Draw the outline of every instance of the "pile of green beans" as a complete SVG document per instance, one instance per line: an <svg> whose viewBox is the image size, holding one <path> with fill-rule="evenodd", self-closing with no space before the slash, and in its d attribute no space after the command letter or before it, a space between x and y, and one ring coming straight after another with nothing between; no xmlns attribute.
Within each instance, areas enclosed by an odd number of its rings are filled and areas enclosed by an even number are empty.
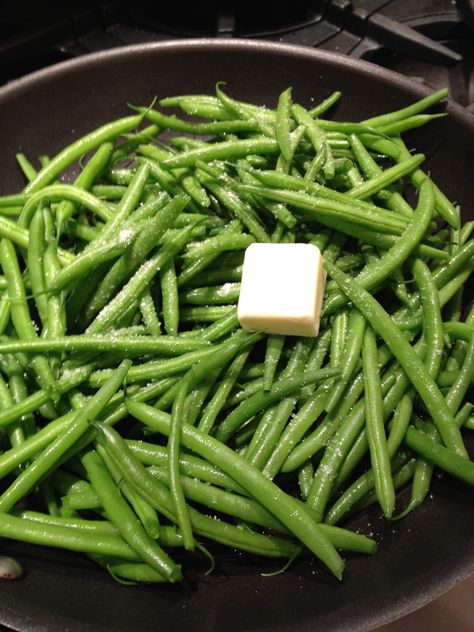
<svg viewBox="0 0 474 632"><path fill-rule="evenodd" d="M474 267L473 222L462 223L460 212L423 169L425 155L409 151L400 135L443 115L428 112L448 95L443 89L403 109L362 121L338 122L325 116L342 95L336 92L309 110L293 100L291 87L280 94L273 109L235 100L218 85L214 95L184 95L162 99L157 107L133 106L134 115L110 122L80 138L51 158L16 157L26 180L24 190L0 198L0 535L5 538L82 552L122 583L180 582L195 549L212 558L213 542L255 555L290 560L313 555L341 580L345 563L340 553L374 554L378 545L372 538L335 525L375 503L388 521L402 518L424 502L436 468L468 485L474 485L474 467L463 441L474 425L469 394L474 381L474 309L469 310L467 284ZM319 336L308 338L246 332L238 325L237 310L245 249L254 242L314 244L320 248L328 275ZM406 507L396 492L401 487L412 489ZM65 178L72 170L80 171L73 183Z"/></svg>

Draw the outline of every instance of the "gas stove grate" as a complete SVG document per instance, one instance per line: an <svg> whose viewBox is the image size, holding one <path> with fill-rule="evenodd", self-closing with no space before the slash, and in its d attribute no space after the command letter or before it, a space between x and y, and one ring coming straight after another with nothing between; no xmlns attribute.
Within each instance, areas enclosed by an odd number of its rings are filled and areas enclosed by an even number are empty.
<svg viewBox="0 0 474 632"><path fill-rule="evenodd" d="M452 98L466 107L474 108L474 20L472 0L318 0L294 0L290 3L264 1L218 2L201 3L185 10L178 4L169 6L147 1L107 1L87 3L71 0L60 3L52 2L31 7L26 11L21 1L3 10L0 19L0 83L62 60L97 51L130 44L193 37L236 37L265 39L329 50L368 60L418 79L433 88L449 85Z"/></svg>

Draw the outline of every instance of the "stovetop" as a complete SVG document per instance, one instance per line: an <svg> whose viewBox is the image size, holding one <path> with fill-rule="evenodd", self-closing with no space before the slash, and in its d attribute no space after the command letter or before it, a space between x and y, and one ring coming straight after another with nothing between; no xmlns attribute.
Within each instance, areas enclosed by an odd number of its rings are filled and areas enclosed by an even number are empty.
<svg viewBox="0 0 474 632"><path fill-rule="evenodd" d="M474 112L474 0L293 0L286 2L243 0L236 2L210 1L183 7L180 3L161 3L144 0L84 2L69 0L30 4L19 0L2 7L0 18L0 84L51 64L92 52L130 44L192 37L253 38L272 40L330 50L367 60L402 73L425 83L432 88L449 87L451 98Z"/></svg>

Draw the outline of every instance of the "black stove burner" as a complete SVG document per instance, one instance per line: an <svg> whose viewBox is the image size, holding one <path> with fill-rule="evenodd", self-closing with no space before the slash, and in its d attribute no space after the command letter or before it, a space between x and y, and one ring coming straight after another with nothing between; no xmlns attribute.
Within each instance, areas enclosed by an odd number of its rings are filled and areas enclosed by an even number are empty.
<svg viewBox="0 0 474 632"><path fill-rule="evenodd" d="M195 3L194 8L175 4L136 0L87 3L70 0L62 2L38 3L26 11L21 1L3 9L0 18L0 83L61 60L96 51L129 44L192 37L237 37L266 39L325 49L368 60L416 78L434 88L449 86L452 98L466 107L474 108L474 19L473 0L294 0L290 2L252 1Z"/></svg>

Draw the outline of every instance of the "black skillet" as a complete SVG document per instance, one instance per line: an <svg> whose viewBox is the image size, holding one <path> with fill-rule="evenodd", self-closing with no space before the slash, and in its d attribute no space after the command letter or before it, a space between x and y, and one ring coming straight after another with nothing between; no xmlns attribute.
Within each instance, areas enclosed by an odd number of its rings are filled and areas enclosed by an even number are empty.
<svg viewBox="0 0 474 632"><path fill-rule="evenodd" d="M29 571L25 579L15 583L0 583L0 623L24 631L187 630L198 632L245 630L299 631L365 630L397 618L435 598L474 571L474 506L472 490L447 477L435 478L432 495L421 508L399 523L387 524L374 508L348 523L377 538L381 546L375 557L350 556L342 583L332 578L318 563L300 562L282 575L263 577L260 573L278 568L274 563L245 556L219 555L217 571L207 577L199 562L181 587L121 587L81 556L12 543L2 543L2 551L16 555ZM0 90L1 193L19 191L23 182L13 156L19 150L31 157L55 153L69 142L106 121L127 113L127 103L148 104L155 98L179 93L212 92L217 81L226 81L230 95L273 106L280 91L292 84L296 100L309 107L337 89L344 93L334 117L347 120L357 120L403 106L429 93L425 87L387 70L341 56L307 49L250 41L193 40L124 48L89 56L35 73ZM449 197L461 204L466 217L474 217L472 208L473 178L474 119L456 104L448 103L449 117L438 120L412 135L411 140L427 157L427 168Z"/></svg>

